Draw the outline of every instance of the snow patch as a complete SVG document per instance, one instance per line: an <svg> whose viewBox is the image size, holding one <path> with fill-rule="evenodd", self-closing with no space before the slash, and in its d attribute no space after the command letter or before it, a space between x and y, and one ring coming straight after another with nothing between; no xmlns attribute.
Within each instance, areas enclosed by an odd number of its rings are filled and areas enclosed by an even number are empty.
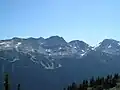
<svg viewBox="0 0 120 90"><path fill-rule="evenodd" d="M54 66L54 64L52 62L51 65L47 64L49 66L46 66L42 61L40 62L42 66L46 69L55 69Z"/></svg>
<svg viewBox="0 0 120 90"><path fill-rule="evenodd" d="M35 56L33 56L33 55L29 53L27 54L31 56L30 60L35 63L39 64L38 60L37 62Z"/></svg>
<svg viewBox="0 0 120 90"><path fill-rule="evenodd" d="M31 61L38 64L40 63L36 61L32 58L31 57Z"/></svg>
<svg viewBox="0 0 120 90"><path fill-rule="evenodd" d="M118 44L120 47L120 42Z"/></svg>
<svg viewBox="0 0 120 90"><path fill-rule="evenodd" d="M17 44L18 46L22 44L23 43L19 42Z"/></svg>
<svg viewBox="0 0 120 90"><path fill-rule="evenodd" d="M89 48L86 49L89 50Z"/></svg>
<svg viewBox="0 0 120 90"><path fill-rule="evenodd" d="M33 49L30 50L33 52L35 52L35 50Z"/></svg>
<svg viewBox="0 0 120 90"><path fill-rule="evenodd" d="M19 50L18 49L19 45L23 44L20 42L18 42L15 47L18 52Z"/></svg>
<svg viewBox="0 0 120 90"><path fill-rule="evenodd" d="M95 47L90 48L93 50L95 50Z"/></svg>
<svg viewBox="0 0 120 90"><path fill-rule="evenodd" d="M83 56L87 53L85 52L86 53L82 53L81 56Z"/></svg>
<svg viewBox="0 0 120 90"><path fill-rule="evenodd" d="M55 68L59 68L63 66L60 64L57 65L59 66Z"/></svg>
<svg viewBox="0 0 120 90"><path fill-rule="evenodd" d="M1 42L0 45L5 45L13 43L9 41L7 42Z"/></svg>
<svg viewBox="0 0 120 90"><path fill-rule="evenodd" d="M108 48L111 48L113 46L109 45Z"/></svg>
<svg viewBox="0 0 120 90"><path fill-rule="evenodd" d="M7 43L7 42L1 42L0 45L8 44Z"/></svg>
<svg viewBox="0 0 120 90"><path fill-rule="evenodd" d="M59 50L63 49L61 48L63 47L59 47Z"/></svg>
<svg viewBox="0 0 120 90"><path fill-rule="evenodd" d="M46 52L51 52L51 50L50 49L46 49Z"/></svg>
<svg viewBox="0 0 120 90"><path fill-rule="evenodd" d="M76 49L78 47L73 47Z"/></svg>
<svg viewBox="0 0 120 90"><path fill-rule="evenodd" d="M85 52L83 49L82 52Z"/></svg>
<svg viewBox="0 0 120 90"><path fill-rule="evenodd" d="M7 44L3 47L11 47L9 46L11 45Z"/></svg>
<svg viewBox="0 0 120 90"><path fill-rule="evenodd" d="M53 55L49 53L48 55L50 56Z"/></svg>
<svg viewBox="0 0 120 90"><path fill-rule="evenodd" d="M14 59L12 60L14 61L9 61L13 63L14 62L18 61L20 59L16 58Z"/></svg>
<svg viewBox="0 0 120 90"><path fill-rule="evenodd" d="M84 53L82 54L80 55L83 56L86 54Z"/></svg>
<svg viewBox="0 0 120 90"><path fill-rule="evenodd" d="M52 62L50 66L48 63L48 68L46 69L55 69L54 66L54 64Z"/></svg>
<svg viewBox="0 0 120 90"><path fill-rule="evenodd" d="M72 45L68 45L71 47L72 47Z"/></svg>

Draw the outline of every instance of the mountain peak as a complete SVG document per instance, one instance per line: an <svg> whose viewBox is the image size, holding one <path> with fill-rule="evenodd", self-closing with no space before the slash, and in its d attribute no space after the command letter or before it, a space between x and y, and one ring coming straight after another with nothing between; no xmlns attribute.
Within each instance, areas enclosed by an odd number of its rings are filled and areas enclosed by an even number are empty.
<svg viewBox="0 0 120 90"><path fill-rule="evenodd" d="M57 36L52 36L46 39L44 40L46 40L46 44L49 45L53 45L51 46L55 45L59 45L63 44L61 45L66 44L68 43L64 40L64 38Z"/></svg>
<svg viewBox="0 0 120 90"><path fill-rule="evenodd" d="M68 43L72 45L74 45L81 46L79 47L83 47L90 46L88 44L83 41L75 40L72 41Z"/></svg>
<svg viewBox="0 0 120 90"><path fill-rule="evenodd" d="M77 43L88 44L83 41L78 40L74 40L69 42L70 43Z"/></svg>
<svg viewBox="0 0 120 90"><path fill-rule="evenodd" d="M13 39L17 40L22 38L17 37L13 37L12 39Z"/></svg>
<svg viewBox="0 0 120 90"><path fill-rule="evenodd" d="M37 39L44 40L44 38L42 37L40 37Z"/></svg>
<svg viewBox="0 0 120 90"><path fill-rule="evenodd" d="M120 42L114 39L105 39L101 42L108 42L110 43L113 42L111 43L116 42Z"/></svg>
<svg viewBox="0 0 120 90"><path fill-rule="evenodd" d="M99 45L94 49L97 50L110 54L118 54L116 55L120 54L120 42L116 40L112 39L104 39L103 41L99 43Z"/></svg>
<svg viewBox="0 0 120 90"><path fill-rule="evenodd" d="M61 39L59 40L64 40L64 38L57 35L56 36L52 36L46 39L46 40L51 39L59 39L57 40Z"/></svg>
<svg viewBox="0 0 120 90"><path fill-rule="evenodd" d="M103 46L112 44L113 45L118 45L119 41L112 39L104 39L100 44Z"/></svg>

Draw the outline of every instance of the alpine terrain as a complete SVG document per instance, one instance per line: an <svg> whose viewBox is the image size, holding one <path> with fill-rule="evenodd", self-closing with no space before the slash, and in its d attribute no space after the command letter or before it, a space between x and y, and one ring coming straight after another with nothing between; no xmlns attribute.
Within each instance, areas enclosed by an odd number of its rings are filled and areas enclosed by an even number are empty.
<svg viewBox="0 0 120 90"><path fill-rule="evenodd" d="M99 43L97 46L93 47L84 42L85 41L74 40L70 42L66 42L63 37L56 36L52 36L50 37L45 39L41 37L39 38L31 38L33 37L27 38L27 39L14 37L14 38L6 40L0 40L0 84L0 88L3 89L3 80L4 72L8 72L11 78L10 82L12 83L12 87L14 90L16 83L20 83L21 85L22 90L61 90L66 86L74 81L76 82L80 82L80 80L90 78L88 77L95 76L101 76L118 72L119 74L120 70L120 41L115 40L111 39L106 39Z"/></svg>

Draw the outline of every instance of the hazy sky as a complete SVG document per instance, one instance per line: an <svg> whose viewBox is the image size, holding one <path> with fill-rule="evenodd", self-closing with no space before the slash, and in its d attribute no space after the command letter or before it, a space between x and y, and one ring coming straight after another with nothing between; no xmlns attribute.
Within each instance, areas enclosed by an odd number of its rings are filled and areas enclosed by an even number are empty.
<svg viewBox="0 0 120 90"><path fill-rule="evenodd" d="M48 37L54 35L58 35L64 37L66 41L69 41L74 39L83 40L89 44L93 45L106 38L111 38L115 39L120 40L120 0L0 0L0 39L2 39L11 38L16 36L21 37Z"/></svg>

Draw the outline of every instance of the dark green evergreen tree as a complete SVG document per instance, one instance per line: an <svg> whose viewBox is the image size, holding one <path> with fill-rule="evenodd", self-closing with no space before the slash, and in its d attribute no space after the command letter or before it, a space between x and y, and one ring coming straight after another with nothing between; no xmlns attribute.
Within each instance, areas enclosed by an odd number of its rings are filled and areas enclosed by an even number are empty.
<svg viewBox="0 0 120 90"><path fill-rule="evenodd" d="M103 87L104 83L105 80L103 76L101 79L101 84Z"/></svg>
<svg viewBox="0 0 120 90"><path fill-rule="evenodd" d="M86 87L88 87L89 84L87 79L85 82Z"/></svg>
<svg viewBox="0 0 120 90"><path fill-rule="evenodd" d="M17 89L18 90L20 90L20 84L18 84ZM64 90L65 90L65 89L64 88Z"/></svg>
<svg viewBox="0 0 120 90"><path fill-rule="evenodd" d="M72 90L77 90L77 86L75 82L73 83L72 84Z"/></svg>
<svg viewBox="0 0 120 90"><path fill-rule="evenodd" d="M93 76L90 80L90 87L93 87L95 82L94 78Z"/></svg>
<svg viewBox="0 0 120 90"><path fill-rule="evenodd" d="M83 85L81 83L78 88L78 90L83 90Z"/></svg>
<svg viewBox="0 0 120 90"><path fill-rule="evenodd" d="M10 90L9 86L8 75L9 74L5 74L4 83L4 90Z"/></svg>
<svg viewBox="0 0 120 90"><path fill-rule="evenodd" d="M72 90L71 86L69 86L68 85L67 90Z"/></svg>
<svg viewBox="0 0 120 90"><path fill-rule="evenodd" d="M119 74L115 73L117 74L114 74L114 79L118 79L119 78Z"/></svg>

